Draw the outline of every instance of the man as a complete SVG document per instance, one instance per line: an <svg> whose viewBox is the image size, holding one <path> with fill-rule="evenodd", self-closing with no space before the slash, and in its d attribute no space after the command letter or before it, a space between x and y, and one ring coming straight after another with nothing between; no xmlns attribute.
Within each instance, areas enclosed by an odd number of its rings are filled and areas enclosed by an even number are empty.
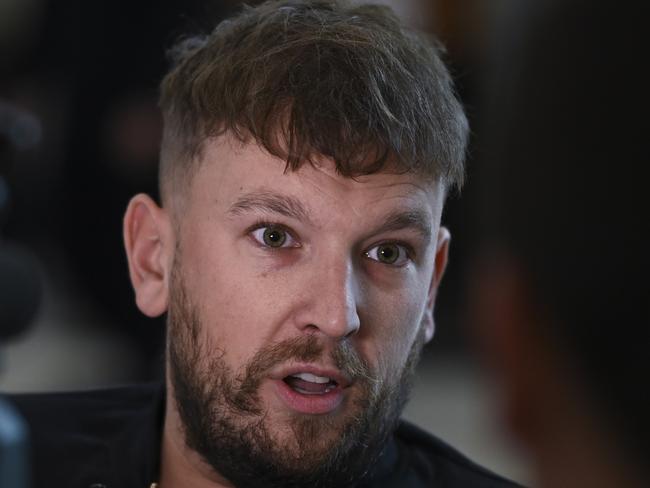
<svg viewBox="0 0 650 488"><path fill-rule="evenodd" d="M137 305L149 317L167 313L166 385L104 392L18 399L18 404L35 423L37 485L131 487L422 487L500 487L512 484L476 466L442 442L399 419L421 350L434 334L433 306L447 260L450 233L439 224L446 193L461 185L468 124L437 49L403 27L387 8L328 1L283 1L247 9L206 36L187 39L173 50L175 64L161 84L161 103L165 126L161 152L160 181L162 207L142 193L131 200L124 219L124 238ZM57 425L34 414L37 401L45 402Z"/></svg>
<svg viewBox="0 0 650 488"><path fill-rule="evenodd" d="M494 104L486 119L493 130L486 132L490 158L484 162L482 211L485 241L482 271L474 276L477 331L482 349L502 387L505 419L521 444L528 449L539 487L648 487L650 444L648 362L650 309L648 302L650 269L647 182L641 171L647 165L648 101L649 76L639 63L645 57L646 18L634 11L638 4L574 1L532 3L514 18L518 29L510 30L496 56L498 82L493 84Z"/></svg>

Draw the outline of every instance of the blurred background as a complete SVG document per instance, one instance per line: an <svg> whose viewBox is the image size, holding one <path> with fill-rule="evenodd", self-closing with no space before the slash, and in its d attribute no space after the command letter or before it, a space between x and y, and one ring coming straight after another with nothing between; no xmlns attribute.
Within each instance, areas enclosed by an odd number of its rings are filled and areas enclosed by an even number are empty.
<svg viewBox="0 0 650 488"><path fill-rule="evenodd" d="M0 312L0 390L5 392L88 388L161 378L164 322L143 317L135 307L121 240L121 220L129 198L138 191L156 195L156 171L161 122L156 105L157 85L167 67L165 52L182 33L205 31L238 7L239 2L184 0L96 0L0 0ZM473 136L468 164L468 182L461 199L452 195L443 218L453 234L451 260L437 303L437 336L426 350L406 416L423 425L484 466L526 484L530 473L522 453L503 433L496 414L494 388L483 374L466 337L466 273L475 233L473 176L481 142ZM473 128L481 113L481 89L489 47L512 8L506 0L405 0L374 2L388 4L411 25L437 35L448 46L447 58ZM31 318L23 310L33 311Z"/></svg>

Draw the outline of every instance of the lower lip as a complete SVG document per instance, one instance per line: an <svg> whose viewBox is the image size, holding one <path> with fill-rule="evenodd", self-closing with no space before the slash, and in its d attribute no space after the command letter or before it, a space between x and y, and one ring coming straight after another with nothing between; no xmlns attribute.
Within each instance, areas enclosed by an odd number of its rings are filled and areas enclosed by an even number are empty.
<svg viewBox="0 0 650 488"><path fill-rule="evenodd" d="M339 407L343 400L343 392L341 388L337 387L326 393L309 395L300 393L291 388L288 384L281 380L274 380L275 388L279 396L290 409L303 414L324 414L331 413Z"/></svg>

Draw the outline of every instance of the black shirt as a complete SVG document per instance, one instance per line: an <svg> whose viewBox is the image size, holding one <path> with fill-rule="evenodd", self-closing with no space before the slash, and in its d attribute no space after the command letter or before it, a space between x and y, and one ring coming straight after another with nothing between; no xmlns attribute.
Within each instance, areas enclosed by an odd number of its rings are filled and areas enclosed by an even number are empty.
<svg viewBox="0 0 650 488"><path fill-rule="evenodd" d="M9 398L25 418L30 428L31 464L33 471L33 488L148 488L158 477L161 435L163 423L165 391L161 383L109 389L67 393L34 394L14 395ZM359 488L414 488L419 487L454 488L512 488L516 485L480 467L443 442L409 423L402 421L381 457L372 477Z"/></svg>

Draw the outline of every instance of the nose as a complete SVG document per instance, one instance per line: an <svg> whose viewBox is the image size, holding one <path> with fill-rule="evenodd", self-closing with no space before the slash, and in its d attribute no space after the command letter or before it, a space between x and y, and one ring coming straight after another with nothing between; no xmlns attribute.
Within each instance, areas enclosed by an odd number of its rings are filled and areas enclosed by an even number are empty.
<svg viewBox="0 0 650 488"><path fill-rule="evenodd" d="M329 264L314 272L304 293L306 294L306 300L297 318L297 325L301 330L308 331L318 330L323 334L335 339L341 339L354 335L360 329L360 319L358 311L360 291L356 274L352 263L343 263Z"/></svg>

